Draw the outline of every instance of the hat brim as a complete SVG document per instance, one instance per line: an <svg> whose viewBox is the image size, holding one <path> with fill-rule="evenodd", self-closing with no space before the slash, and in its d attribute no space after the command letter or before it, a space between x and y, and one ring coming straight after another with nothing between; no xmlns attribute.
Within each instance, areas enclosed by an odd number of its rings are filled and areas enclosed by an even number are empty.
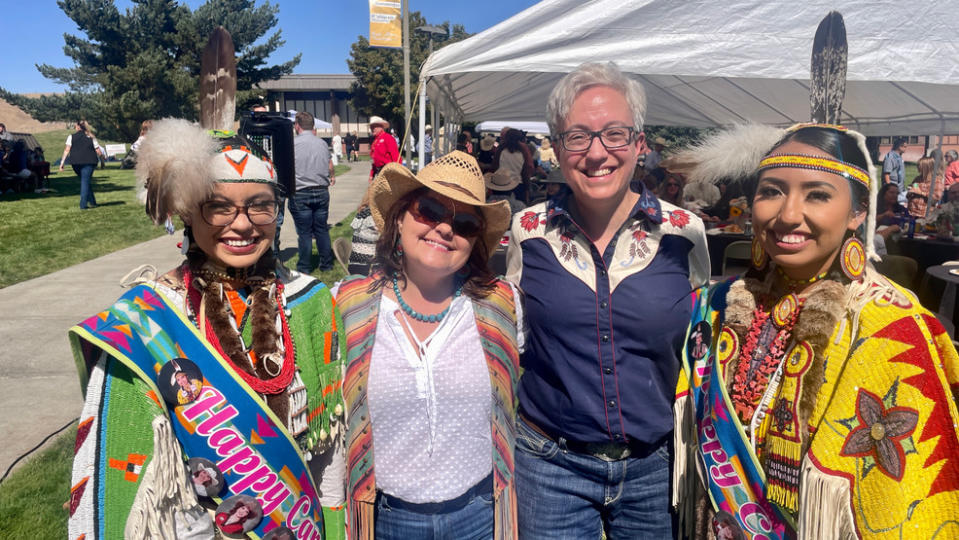
<svg viewBox="0 0 959 540"><path fill-rule="evenodd" d="M518 178L514 177L506 184L495 184L492 180L496 175L496 173L488 173L484 175L485 186L489 189L500 192L511 191L517 187L522 181Z"/></svg>
<svg viewBox="0 0 959 540"><path fill-rule="evenodd" d="M446 185L426 179L420 179L405 167L398 163L389 163L383 167L374 180L371 187L371 213L378 230L384 230L386 216L394 204L407 194L419 188L425 188L453 200L472 206L478 210L484 219L486 231L483 235L488 251L487 256L491 256L499 245L499 241L510 225L511 215L509 203L505 201L486 203L475 199L468 191L457 189L454 184Z"/></svg>

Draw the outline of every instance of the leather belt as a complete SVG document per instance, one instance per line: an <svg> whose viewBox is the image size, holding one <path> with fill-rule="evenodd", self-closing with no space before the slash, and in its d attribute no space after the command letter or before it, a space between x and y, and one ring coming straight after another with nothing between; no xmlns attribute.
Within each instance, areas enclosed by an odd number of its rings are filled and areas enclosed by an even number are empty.
<svg viewBox="0 0 959 540"><path fill-rule="evenodd" d="M652 445L636 441L632 441L623 443L609 442L598 443L575 441L562 436L557 436L550 434L530 420L524 413L519 412L520 419L536 432L555 443L562 449L578 454L588 455L607 462L617 461L631 457L646 457L658 448L662 443Z"/></svg>

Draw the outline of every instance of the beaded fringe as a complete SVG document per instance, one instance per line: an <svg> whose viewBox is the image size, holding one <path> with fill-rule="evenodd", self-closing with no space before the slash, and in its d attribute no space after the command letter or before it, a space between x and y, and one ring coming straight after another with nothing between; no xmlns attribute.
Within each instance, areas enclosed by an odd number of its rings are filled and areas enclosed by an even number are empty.
<svg viewBox="0 0 959 540"><path fill-rule="evenodd" d="M696 434L694 415L694 409L692 405L692 394L688 393L675 401L673 414L674 420L673 446L674 450L672 480L672 504L678 515L678 528L677 533L679 538L692 538L696 523L695 508L697 471L688 469L699 461L694 458L697 448L695 444Z"/></svg>
<svg viewBox="0 0 959 540"><path fill-rule="evenodd" d="M815 467L807 457L802 464L802 479L799 496L798 537L805 539L830 540L845 540L857 538L850 506L850 495L847 480L841 477L825 474Z"/></svg>
<svg viewBox="0 0 959 540"><path fill-rule="evenodd" d="M791 441L778 437L768 437L764 453L767 470L767 499L792 513L798 512L799 486L799 467L801 459L801 450L802 444L798 441ZM776 471L769 471L769 468L776 468Z"/></svg>
<svg viewBox="0 0 959 540"><path fill-rule="evenodd" d="M169 419L165 416L157 416L152 423L154 438L154 451L153 456L143 475L125 526L124 537L129 538L172 538L177 536L175 515L177 511L191 509L198 504L195 494L187 478L179 446L173 433Z"/></svg>

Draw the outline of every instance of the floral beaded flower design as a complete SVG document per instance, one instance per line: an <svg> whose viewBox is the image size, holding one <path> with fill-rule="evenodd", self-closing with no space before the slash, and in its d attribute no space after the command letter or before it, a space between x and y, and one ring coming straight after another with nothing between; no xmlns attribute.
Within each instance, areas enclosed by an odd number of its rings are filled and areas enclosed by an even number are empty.
<svg viewBox="0 0 959 540"><path fill-rule="evenodd" d="M863 457L873 459L881 471L891 478L898 481L902 479L905 468L905 449L902 441L911 435L917 426L919 412L907 407L887 407L879 397L864 389L860 389L856 400L856 417L860 424L847 435L840 455L848 457Z"/></svg>

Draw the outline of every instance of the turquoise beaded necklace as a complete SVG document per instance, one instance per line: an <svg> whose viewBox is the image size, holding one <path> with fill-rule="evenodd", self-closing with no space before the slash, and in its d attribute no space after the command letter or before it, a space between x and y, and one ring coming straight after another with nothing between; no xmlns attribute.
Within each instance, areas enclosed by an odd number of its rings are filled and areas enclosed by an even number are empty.
<svg viewBox="0 0 959 540"><path fill-rule="evenodd" d="M418 321L430 323L437 323L443 320L449 311L452 305L452 301L444 310L437 314L428 315L422 314L416 311L406 303L402 297L396 275L392 280L393 289L397 300L402 310L409 316ZM454 300L462 294L462 283L453 294L453 300Z"/></svg>

